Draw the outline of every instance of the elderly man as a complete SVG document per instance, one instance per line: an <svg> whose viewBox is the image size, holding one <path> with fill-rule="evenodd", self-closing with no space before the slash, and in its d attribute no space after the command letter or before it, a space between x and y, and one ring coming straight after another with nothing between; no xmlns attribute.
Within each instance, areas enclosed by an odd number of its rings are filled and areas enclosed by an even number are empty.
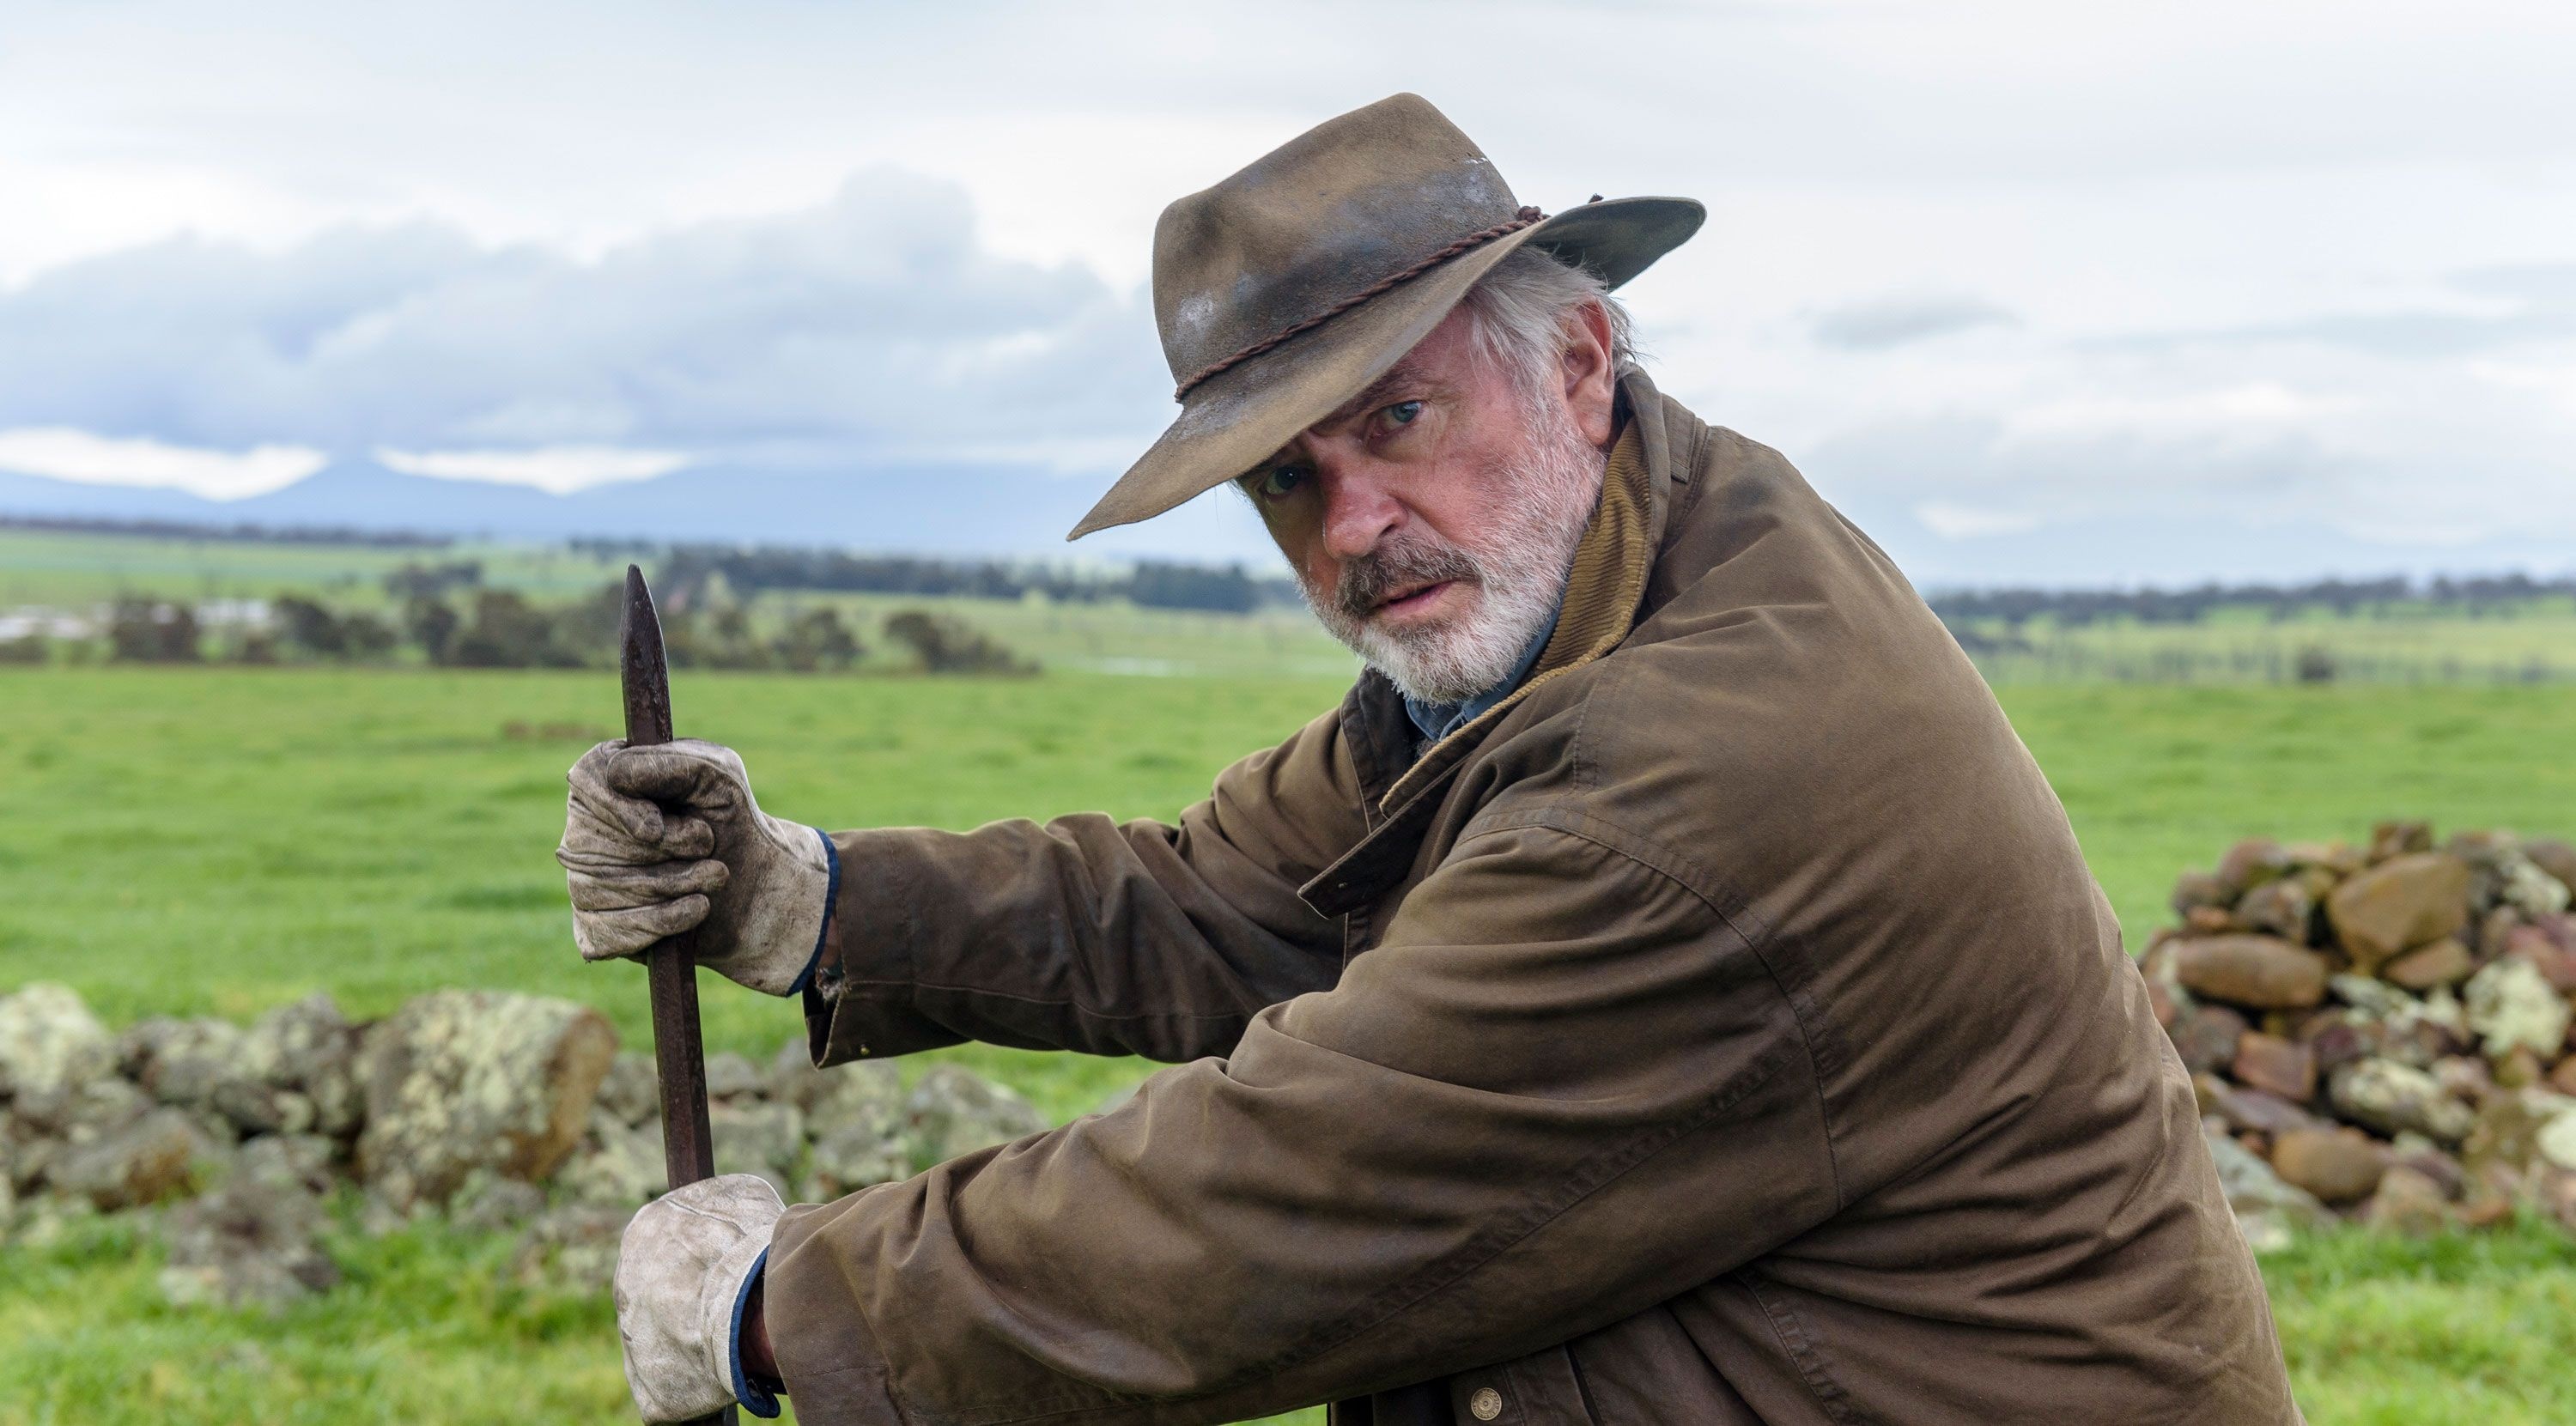
<svg viewBox="0 0 2576 1426"><path fill-rule="evenodd" d="M761 813L737 758L712 744L596 748L576 766L564 849L583 954L615 957L694 926L703 962L755 989L801 997L817 1063L897 1055L967 1040L1168 1060L1123 1107L833 1202L784 1209L758 1179L720 1178L664 1197L628 1229L616 1283L631 1386L652 1421L791 1394L807 1423L1222 1423L1330 1400L1335 1423L2294 1423L2263 1287L2221 1195L2188 1086L2054 796L1974 671L1887 558L1769 450L1695 418L1637 372L1615 288L1693 233L1702 209L1682 199L1593 200L1551 218L1519 205L1482 154L1424 101L1402 95L1328 122L1162 216L1153 295L1182 413L1073 533L1147 518L1230 479L1254 502L1322 621L1368 664L1342 706L1227 770L1175 826L1081 815L974 830L818 832Z"/></svg>

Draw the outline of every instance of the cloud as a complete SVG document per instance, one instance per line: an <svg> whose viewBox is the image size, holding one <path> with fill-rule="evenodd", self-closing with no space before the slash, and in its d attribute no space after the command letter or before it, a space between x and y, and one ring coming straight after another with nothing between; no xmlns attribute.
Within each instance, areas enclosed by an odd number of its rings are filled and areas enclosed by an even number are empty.
<svg viewBox="0 0 2576 1426"><path fill-rule="evenodd" d="M340 229L274 253L185 237L52 268L0 298L0 425L58 426L197 447L283 442L345 455L381 447L436 455L437 473L572 487L625 470L599 450L860 466L941 449L1086 441L1140 451L1162 420L1153 393L1168 385L1141 305L1082 266L997 258L979 243L970 206L956 187L888 170L852 177L829 202L795 213L676 227L582 260L543 246L483 247L440 224Z"/></svg>
<svg viewBox="0 0 2576 1426"><path fill-rule="evenodd" d="M239 452L178 446L147 438L108 439L75 428L26 426L0 430L0 470L99 485L175 489L213 500L238 500L285 488L321 469L328 459L323 452L304 446L264 444Z"/></svg>
<svg viewBox="0 0 2576 1426"><path fill-rule="evenodd" d="M1945 539L1969 539L2001 535L2025 534L2038 529L2044 522L2038 514L2027 511L1982 509L1947 501L1923 501L1913 506L1913 514L1933 533Z"/></svg>
<svg viewBox="0 0 2576 1426"><path fill-rule="evenodd" d="M1815 340L1826 347L1849 351L1879 351L1985 327L2018 325L2018 319L2009 309L1973 297L1901 296L1882 298L1829 309L1815 316L1809 327Z"/></svg>
<svg viewBox="0 0 2576 1426"><path fill-rule="evenodd" d="M378 446L373 453L382 464L398 472L443 479L526 486L561 495L609 484L649 479L689 466L691 457L681 452L593 446L551 446L531 449L412 452Z"/></svg>

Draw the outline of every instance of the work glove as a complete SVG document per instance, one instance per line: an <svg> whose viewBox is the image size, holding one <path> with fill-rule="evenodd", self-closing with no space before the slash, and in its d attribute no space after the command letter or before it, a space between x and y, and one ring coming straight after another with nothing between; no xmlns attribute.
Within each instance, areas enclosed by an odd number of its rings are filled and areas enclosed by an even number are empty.
<svg viewBox="0 0 2576 1426"><path fill-rule="evenodd" d="M625 1372L637 1409L646 1423L689 1422L739 1402L758 1417L777 1417L778 1398L752 1384L741 1368L739 1334L753 1282L763 1265L783 1203L767 1182L753 1175L733 1173L679 1187L642 1207L624 1230L612 1285Z"/></svg>
<svg viewBox="0 0 2576 1426"><path fill-rule="evenodd" d="M836 880L836 857L821 831L764 814L753 798L742 761L730 748L688 738L641 748L613 740L590 749L570 770L567 826L555 856L567 871L577 945L586 960L633 956L664 938L696 928L696 961L745 986L779 996L800 990L817 955Z"/></svg>

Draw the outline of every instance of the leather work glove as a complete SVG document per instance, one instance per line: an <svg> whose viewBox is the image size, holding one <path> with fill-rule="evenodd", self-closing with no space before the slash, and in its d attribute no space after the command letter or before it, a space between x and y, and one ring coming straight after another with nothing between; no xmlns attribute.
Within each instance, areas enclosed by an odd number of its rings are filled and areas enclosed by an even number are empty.
<svg viewBox="0 0 2576 1426"><path fill-rule="evenodd" d="M837 878L837 857L821 831L764 814L754 800L743 764L732 750L700 739L636 748L616 740L593 747L570 769L567 826L555 856L567 871L578 948L587 960L632 956L664 938L696 927L697 962L751 989L782 996L799 991L818 953Z"/></svg>
<svg viewBox="0 0 2576 1426"><path fill-rule="evenodd" d="M624 1231L612 1286L625 1372L637 1409L646 1423L689 1422L739 1402L756 1416L772 1419L781 1413L776 1397L752 1384L742 1370L739 1338L744 1310L784 1207L775 1190L758 1176L734 1173L675 1188L640 1209Z"/></svg>

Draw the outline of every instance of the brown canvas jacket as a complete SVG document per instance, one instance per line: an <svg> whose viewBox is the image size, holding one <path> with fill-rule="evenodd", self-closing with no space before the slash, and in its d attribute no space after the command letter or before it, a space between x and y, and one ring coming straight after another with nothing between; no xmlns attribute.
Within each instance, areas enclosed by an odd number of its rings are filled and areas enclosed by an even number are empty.
<svg viewBox="0 0 2576 1426"><path fill-rule="evenodd" d="M1368 675L1337 711L1229 769L1176 826L1079 816L951 834L910 829L840 834L846 875L828 953L839 993L806 1002L819 1061L900 1054L966 1039L1171 1060L1123 1107L785 1217L768 1264L768 1326L800 1418L811 1423L1224 1423L1333 1399L1337 1423L2181 1423L2264 1426L2297 1421L2260 1278L2223 1202L2188 1087L2054 795L1967 660L1888 560L1768 449L1706 424L1631 377L1625 429L1555 637L1520 691L1419 758L1394 690Z"/></svg>

